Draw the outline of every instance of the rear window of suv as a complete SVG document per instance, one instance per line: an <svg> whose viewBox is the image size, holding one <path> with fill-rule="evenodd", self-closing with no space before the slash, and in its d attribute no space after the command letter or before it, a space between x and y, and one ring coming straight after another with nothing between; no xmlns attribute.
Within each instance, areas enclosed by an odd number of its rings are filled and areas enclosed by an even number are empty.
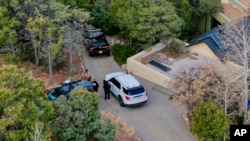
<svg viewBox="0 0 250 141"><path fill-rule="evenodd" d="M144 87L140 86L140 87L133 88L128 90L128 94L131 95L135 95L140 94L145 92L145 91Z"/></svg>

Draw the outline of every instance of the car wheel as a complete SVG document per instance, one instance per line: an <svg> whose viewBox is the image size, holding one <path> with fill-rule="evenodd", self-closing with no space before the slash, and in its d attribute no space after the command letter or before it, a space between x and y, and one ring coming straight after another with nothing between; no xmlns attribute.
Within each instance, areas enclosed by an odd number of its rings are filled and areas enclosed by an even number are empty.
<svg viewBox="0 0 250 141"><path fill-rule="evenodd" d="M110 53L107 53L107 56L110 56Z"/></svg>
<svg viewBox="0 0 250 141"><path fill-rule="evenodd" d="M119 98L118 98L120 106L123 107L125 106L122 98L121 97L120 95Z"/></svg>

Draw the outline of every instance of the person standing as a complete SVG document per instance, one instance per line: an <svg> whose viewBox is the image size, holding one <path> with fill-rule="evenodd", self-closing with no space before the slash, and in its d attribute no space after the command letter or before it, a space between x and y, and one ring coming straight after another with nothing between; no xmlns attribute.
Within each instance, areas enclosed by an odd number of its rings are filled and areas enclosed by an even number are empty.
<svg viewBox="0 0 250 141"><path fill-rule="evenodd" d="M82 74L81 77L84 81L85 80L91 81L91 75L89 71L88 70L87 68Z"/></svg>
<svg viewBox="0 0 250 141"><path fill-rule="evenodd" d="M103 99L107 100L105 99L110 99L110 84L108 84L108 82L104 80L104 85L103 86L105 94L105 98Z"/></svg>
<svg viewBox="0 0 250 141"><path fill-rule="evenodd" d="M98 92L99 84L98 83L94 78L92 82L92 83L94 91L97 92Z"/></svg>

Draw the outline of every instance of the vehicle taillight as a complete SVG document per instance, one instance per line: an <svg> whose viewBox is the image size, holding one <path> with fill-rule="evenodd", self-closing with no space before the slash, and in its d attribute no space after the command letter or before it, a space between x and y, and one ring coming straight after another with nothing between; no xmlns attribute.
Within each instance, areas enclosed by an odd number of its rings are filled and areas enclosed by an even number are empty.
<svg viewBox="0 0 250 141"><path fill-rule="evenodd" d="M95 49L92 47L91 46L90 51L93 51Z"/></svg>
<svg viewBox="0 0 250 141"><path fill-rule="evenodd" d="M148 93L146 91L146 96L148 96Z"/></svg>
<svg viewBox="0 0 250 141"><path fill-rule="evenodd" d="M126 100L129 101L130 97L129 96L125 96Z"/></svg>

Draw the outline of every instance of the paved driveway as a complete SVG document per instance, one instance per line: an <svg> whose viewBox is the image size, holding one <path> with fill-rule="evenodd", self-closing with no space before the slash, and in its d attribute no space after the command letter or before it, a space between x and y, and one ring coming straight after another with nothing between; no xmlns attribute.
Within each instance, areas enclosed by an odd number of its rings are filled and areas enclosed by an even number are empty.
<svg viewBox="0 0 250 141"><path fill-rule="evenodd" d="M112 95L110 100L104 100L103 97L104 93L102 88L103 84L102 80L105 74L112 72L119 71L123 70L114 62L113 57L103 56L99 56L89 57L87 53L83 51L83 59L86 67L92 74L92 78L96 78L100 85L99 92L102 96L99 107L103 110L113 113L113 114L121 117L131 125L142 139L144 141L196 141L197 139L190 133L183 120L181 116L181 110L176 104L172 102L169 98L170 93L164 89L144 79L137 77L139 81L143 84L148 93L149 99L148 103L140 107L130 108L124 108L120 107L118 101Z"/></svg>

